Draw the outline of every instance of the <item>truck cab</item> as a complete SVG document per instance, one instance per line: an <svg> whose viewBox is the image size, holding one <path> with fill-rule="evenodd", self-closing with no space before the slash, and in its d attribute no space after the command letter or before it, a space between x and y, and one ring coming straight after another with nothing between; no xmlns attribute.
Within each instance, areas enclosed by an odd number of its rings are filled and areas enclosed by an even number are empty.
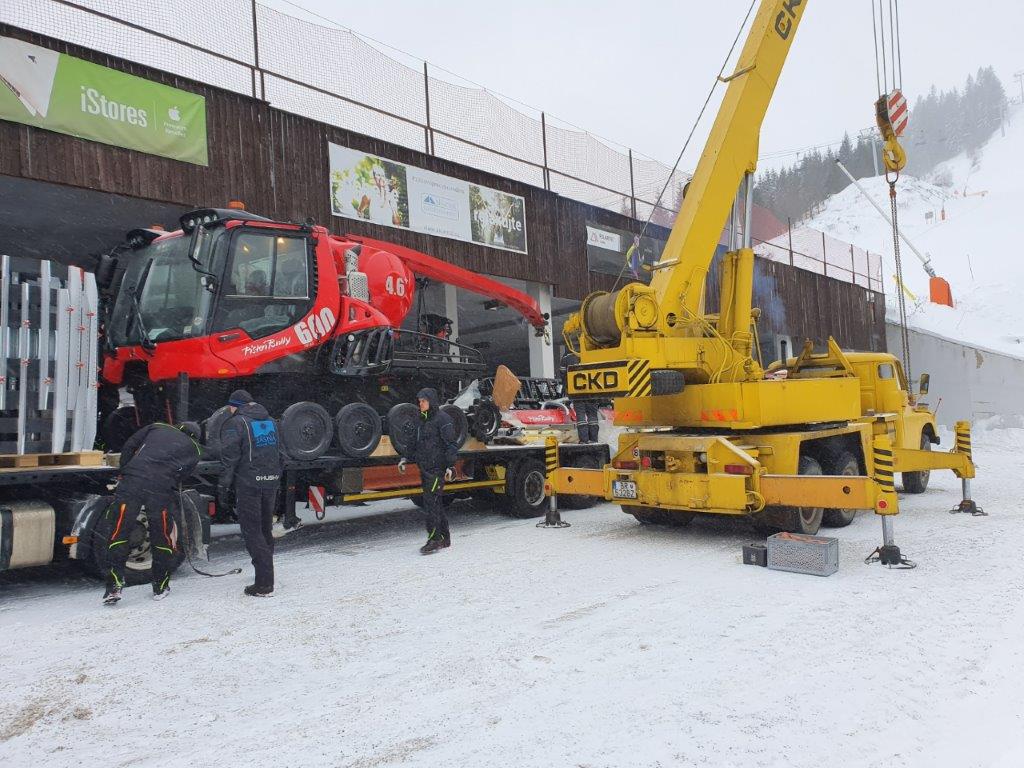
<svg viewBox="0 0 1024 768"><path fill-rule="evenodd" d="M927 374L922 375L922 391L915 395L911 393L910 386L901 363L894 355L888 353L848 352L845 356L860 382L862 412L864 416L888 413L897 414L895 443L896 447L929 450L932 444L938 444L939 440L934 416L926 403L920 401L920 396L927 394Z"/></svg>

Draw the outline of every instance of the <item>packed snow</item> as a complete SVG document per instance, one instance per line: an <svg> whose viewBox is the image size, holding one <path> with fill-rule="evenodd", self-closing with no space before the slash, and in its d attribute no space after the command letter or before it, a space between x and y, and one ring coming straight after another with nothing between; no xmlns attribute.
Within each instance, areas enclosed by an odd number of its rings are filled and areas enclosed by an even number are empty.
<svg viewBox="0 0 1024 768"><path fill-rule="evenodd" d="M879 518L863 514L848 528L822 532L840 538L841 571L825 579L742 565L739 549L756 536L740 521L698 519L688 530L641 526L610 504L564 514L573 527L555 531L459 503L452 508L453 547L428 558L416 553L424 537L418 511L404 503L357 508L332 524L304 527L278 544L276 597L262 600L241 595L252 573L235 532L214 541L210 571L246 566L245 575L208 580L182 569L169 599L153 603L146 587L131 588L116 608L100 605L101 587L70 568L7 574L0 579L0 642L5 660L0 696L0 765L9 766L398 766L856 766L883 765L1009 768L1024 765L1024 600L1024 559L1019 552L1024 511L1006 479L1019 473L1024 430L1003 430L975 435L980 473L973 490L989 517L950 515L961 485L951 474L934 474L927 494L902 497L896 540L920 567L902 572L862 562L881 539Z"/></svg>
<svg viewBox="0 0 1024 768"><path fill-rule="evenodd" d="M910 249L901 244L904 283L918 300L909 302L909 325L978 347L1024 358L1024 259L1019 258L1020 218L1024 203L1024 108L1018 107L1008 113L1006 124L973 156L966 153L940 165L923 180L904 174L897 181L898 220L902 231L922 254L929 255L936 273L950 283L956 307L952 308L929 303L928 275ZM853 185L825 201L824 208L804 224L884 257L884 274L889 320L898 320L895 304L897 288L891 228ZM884 210L889 211L889 187L883 176L860 180L872 197ZM915 150L912 144L905 147L910 155Z"/></svg>

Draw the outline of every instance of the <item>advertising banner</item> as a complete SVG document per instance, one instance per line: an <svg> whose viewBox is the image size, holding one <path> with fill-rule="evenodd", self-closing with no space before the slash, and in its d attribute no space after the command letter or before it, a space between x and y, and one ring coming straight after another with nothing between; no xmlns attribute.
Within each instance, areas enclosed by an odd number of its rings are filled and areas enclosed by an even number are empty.
<svg viewBox="0 0 1024 768"><path fill-rule="evenodd" d="M204 166L208 165L208 156L205 101L203 97L11 38L0 37L0 118L57 132Z"/></svg>
<svg viewBox="0 0 1024 768"><path fill-rule="evenodd" d="M361 220L520 253L527 253L525 202L523 198L338 145L329 144L331 209L334 215Z"/></svg>
<svg viewBox="0 0 1024 768"><path fill-rule="evenodd" d="M643 268L659 261L666 241L645 236L641 237L630 232L586 221L588 267L589 271L646 283L650 281L651 273Z"/></svg>

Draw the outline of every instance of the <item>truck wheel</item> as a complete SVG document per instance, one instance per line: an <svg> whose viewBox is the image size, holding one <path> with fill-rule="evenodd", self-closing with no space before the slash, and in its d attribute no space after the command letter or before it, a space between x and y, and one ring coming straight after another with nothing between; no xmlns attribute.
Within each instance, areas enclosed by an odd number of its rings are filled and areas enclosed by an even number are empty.
<svg viewBox="0 0 1024 768"><path fill-rule="evenodd" d="M914 472L906 472L902 473L902 484L905 492L913 494L919 494L926 491L930 477L930 470L925 470ZM920 448L924 451L931 451L932 445L930 438L926 432L922 432L920 440Z"/></svg>
<svg viewBox="0 0 1024 768"><path fill-rule="evenodd" d="M322 456L329 449L333 436L333 426L329 415L323 407L316 403L305 401L292 404L286 408L281 418L281 434L285 449L290 457L301 460L313 460Z"/></svg>
<svg viewBox="0 0 1024 768"><path fill-rule="evenodd" d="M152 553L146 515L140 509L139 524L133 530L129 540L130 549L125 569L125 580L128 587L152 583ZM112 495L104 512L98 516L92 530L91 557L85 562L86 568L92 575L100 579L106 579L109 572L107 554L116 516ZM175 525L177 529L177 544L171 565L171 573L175 572L186 558L186 549L189 542L202 541L202 530L183 530L186 521L196 518L193 509L179 511L175 516ZM182 494L183 504L195 507L200 496L192 491Z"/></svg>
<svg viewBox="0 0 1024 768"><path fill-rule="evenodd" d="M480 442L486 444L490 443L498 433L501 425L501 413L491 398L483 398L475 401L470 413L470 432Z"/></svg>
<svg viewBox="0 0 1024 768"><path fill-rule="evenodd" d="M797 507L768 507L757 516L754 521L755 528L763 533L774 530L812 535L816 534L820 528L823 515L823 508ZM801 455L799 459L798 475L822 475L822 468L818 461L806 455Z"/></svg>
<svg viewBox="0 0 1024 768"><path fill-rule="evenodd" d="M525 519L545 515L547 499L545 492L545 467L541 461L534 459L524 459L509 468L509 480L506 485L506 493L510 503L507 511L512 517Z"/></svg>
<svg viewBox="0 0 1024 768"><path fill-rule="evenodd" d="M394 405L387 414L387 430L394 450L401 456L410 456L415 444L419 424L421 420L420 412L417 406L411 403L406 402Z"/></svg>
<svg viewBox="0 0 1024 768"><path fill-rule="evenodd" d="M364 403L353 402L343 406L336 415L335 422L338 446L345 455L354 458L363 458L371 455L378 447L382 433L381 418L374 408Z"/></svg>
<svg viewBox="0 0 1024 768"><path fill-rule="evenodd" d="M604 500L602 497L591 495L560 495L558 500L561 507L569 509L584 509L592 507L600 503ZM567 465L571 467L585 469L599 469L600 465L596 457L591 454L584 454L573 458Z"/></svg>
<svg viewBox="0 0 1024 768"><path fill-rule="evenodd" d="M450 404L441 406L440 411L447 414L453 422L456 434L456 441L460 450L467 439L469 429L468 420L465 412L457 406Z"/></svg>
<svg viewBox="0 0 1024 768"><path fill-rule="evenodd" d="M860 474L860 465L856 457L848 451L843 450L827 458L825 467L830 475L847 476L856 476ZM845 527L851 524L856 517L857 509L824 509L822 517L822 525L826 527Z"/></svg>
<svg viewBox="0 0 1024 768"><path fill-rule="evenodd" d="M643 525L664 525L674 527L684 527L689 525L695 517L695 513L667 510L655 507L643 506L622 506L623 511L631 515Z"/></svg>

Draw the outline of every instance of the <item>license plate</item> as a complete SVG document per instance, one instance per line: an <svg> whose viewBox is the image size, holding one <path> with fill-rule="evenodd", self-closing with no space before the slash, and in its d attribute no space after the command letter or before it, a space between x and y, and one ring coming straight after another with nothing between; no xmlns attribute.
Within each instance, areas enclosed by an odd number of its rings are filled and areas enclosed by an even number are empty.
<svg viewBox="0 0 1024 768"><path fill-rule="evenodd" d="M637 499L637 484L632 481L613 481L613 486L612 490L614 498Z"/></svg>

